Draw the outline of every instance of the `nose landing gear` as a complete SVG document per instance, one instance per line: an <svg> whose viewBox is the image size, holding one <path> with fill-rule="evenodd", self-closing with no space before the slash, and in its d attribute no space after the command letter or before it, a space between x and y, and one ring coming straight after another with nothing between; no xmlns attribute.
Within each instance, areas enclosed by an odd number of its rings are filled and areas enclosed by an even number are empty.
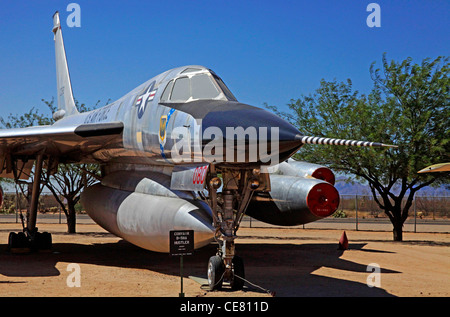
<svg viewBox="0 0 450 317"><path fill-rule="evenodd" d="M212 291L221 289L224 281L229 281L230 286L232 291L242 290L244 286L245 280L245 273L244 264L242 258L236 255L233 257L231 269L225 270L225 264L220 255L215 255L210 258L208 264L208 281L209 289Z"/></svg>
<svg viewBox="0 0 450 317"><path fill-rule="evenodd" d="M269 184L268 177L253 170L221 170L224 185L221 193L217 193L217 176L212 165L210 176L208 183L210 205L213 212L214 225L216 229L216 240L219 246L217 253L209 259L207 272L209 288L211 291L221 289L224 281L229 282L232 290L242 290L245 282L245 271L243 259L235 254L235 244L236 234L252 196L255 190L267 189Z"/></svg>

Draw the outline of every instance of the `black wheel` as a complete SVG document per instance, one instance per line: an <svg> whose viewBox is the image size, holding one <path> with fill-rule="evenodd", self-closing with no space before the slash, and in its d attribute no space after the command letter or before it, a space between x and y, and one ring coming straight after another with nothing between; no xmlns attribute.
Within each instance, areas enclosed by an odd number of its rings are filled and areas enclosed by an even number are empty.
<svg viewBox="0 0 450 317"><path fill-rule="evenodd" d="M216 290L220 290L222 287L224 271L224 265L221 257L217 255L210 257L208 264L208 280L209 288L211 291Z"/></svg>
<svg viewBox="0 0 450 317"><path fill-rule="evenodd" d="M232 290L242 290L245 282L245 276L244 263L242 258L238 256L234 256L232 261L233 267L233 277L231 281L231 286Z"/></svg>
<svg viewBox="0 0 450 317"><path fill-rule="evenodd" d="M50 250L52 246L52 237L50 233L46 232L40 233L41 232L36 232L35 235L35 242L34 240L35 248L38 250L42 250L47 251L45 250Z"/></svg>
<svg viewBox="0 0 450 317"><path fill-rule="evenodd" d="M18 248L29 248L30 246L29 239L25 233L23 232L19 232L17 233L18 241Z"/></svg>
<svg viewBox="0 0 450 317"><path fill-rule="evenodd" d="M9 234L8 241L8 251L15 253L19 253L28 252L30 249L29 241L25 233L21 232L18 233L12 232Z"/></svg>
<svg viewBox="0 0 450 317"><path fill-rule="evenodd" d="M44 246L46 250L50 250L52 247L52 237L51 233L45 232L43 233L44 241Z"/></svg>
<svg viewBox="0 0 450 317"><path fill-rule="evenodd" d="M8 238L8 251L10 251L15 248L17 247L17 233L13 232L10 232Z"/></svg>

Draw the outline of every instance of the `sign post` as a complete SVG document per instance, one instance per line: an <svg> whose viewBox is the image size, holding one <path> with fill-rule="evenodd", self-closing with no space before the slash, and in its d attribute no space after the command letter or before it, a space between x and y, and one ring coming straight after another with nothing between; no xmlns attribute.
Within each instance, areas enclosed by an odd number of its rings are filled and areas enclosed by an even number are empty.
<svg viewBox="0 0 450 317"><path fill-rule="evenodd" d="M184 297L183 286L183 255L192 255L194 248L194 230L176 230L174 231L170 231L169 235L170 245L170 256L180 256L180 266L181 288L181 292L179 293L179 297Z"/></svg>

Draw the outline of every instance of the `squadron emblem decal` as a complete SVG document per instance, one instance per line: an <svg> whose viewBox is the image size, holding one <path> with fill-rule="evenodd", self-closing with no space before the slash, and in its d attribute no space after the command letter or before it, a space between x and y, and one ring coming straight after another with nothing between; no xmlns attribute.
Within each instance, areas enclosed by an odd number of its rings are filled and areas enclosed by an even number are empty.
<svg viewBox="0 0 450 317"><path fill-rule="evenodd" d="M166 130L167 119L167 115L163 115L162 117L161 115L160 121L159 138L160 144L164 145L165 144Z"/></svg>

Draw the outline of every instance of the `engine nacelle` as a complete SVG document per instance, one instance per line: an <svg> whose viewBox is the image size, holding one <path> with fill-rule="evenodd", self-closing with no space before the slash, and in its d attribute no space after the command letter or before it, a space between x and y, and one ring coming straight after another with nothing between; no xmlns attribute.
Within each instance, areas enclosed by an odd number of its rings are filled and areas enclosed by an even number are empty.
<svg viewBox="0 0 450 317"><path fill-rule="evenodd" d="M318 179L323 180L333 185L335 184L335 177L333 172L329 168L316 164L289 159L287 162L280 163L277 167L277 174L289 176L296 176L306 178L314 178Z"/></svg>
<svg viewBox="0 0 450 317"><path fill-rule="evenodd" d="M271 192L255 193L248 207L246 214L258 220L275 225L286 226L293 226L312 222L329 216L335 212L339 205L339 194L335 187L329 183L318 179L270 174Z"/></svg>
<svg viewBox="0 0 450 317"><path fill-rule="evenodd" d="M170 176L158 173L143 173L119 171L106 176L101 182L87 188L82 194L81 201L89 216L98 224L106 230L138 246L148 250L159 252L169 252L169 230L194 230L194 247L199 248L208 244L213 240L214 232L212 225L212 213L208 205L202 201L195 200L191 192L173 191L169 189Z"/></svg>

